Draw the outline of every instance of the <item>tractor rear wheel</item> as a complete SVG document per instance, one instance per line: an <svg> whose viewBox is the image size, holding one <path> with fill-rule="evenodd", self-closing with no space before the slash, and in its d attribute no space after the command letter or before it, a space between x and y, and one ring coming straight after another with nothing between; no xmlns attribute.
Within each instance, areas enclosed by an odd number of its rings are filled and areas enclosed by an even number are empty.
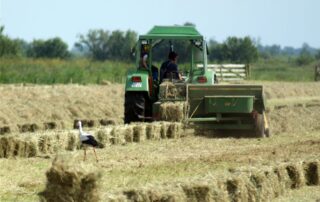
<svg viewBox="0 0 320 202"><path fill-rule="evenodd" d="M128 124L131 122L136 122L143 121L145 116L145 112L146 100L144 94L140 92L126 92L125 95L124 117L124 121L127 125Z"/></svg>
<svg viewBox="0 0 320 202"><path fill-rule="evenodd" d="M254 132L256 137L260 137L262 138L266 137L265 124L263 114L260 114L258 113L255 120L255 127Z"/></svg>

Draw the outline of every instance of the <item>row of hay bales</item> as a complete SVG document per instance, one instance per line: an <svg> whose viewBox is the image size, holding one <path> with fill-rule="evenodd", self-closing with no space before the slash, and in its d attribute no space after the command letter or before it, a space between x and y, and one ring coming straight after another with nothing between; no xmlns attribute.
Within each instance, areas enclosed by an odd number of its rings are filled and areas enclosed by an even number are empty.
<svg viewBox="0 0 320 202"><path fill-rule="evenodd" d="M305 102L300 102L285 104L279 104L272 106L267 106L267 112L274 111L274 110L278 110L286 108L305 108L320 107L320 102L317 100L311 100L313 101Z"/></svg>
<svg viewBox="0 0 320 202"><path fill-rule="evenodd" d="M8 125L0 127L0 135L8 134L15 131L22 133L29 132L35 132L39 130L52 130L58 128L58 123L54 122L47 122L40 124L34 123L28 124L30 123L24 124L19 124L16 126L10 126Z"/></svg>
<svg viewBox="0 0 320 202"><path fill-rule="evenodd" d="M29 123L13 125L7 125L0 127L0 135L2 135L19 132L20 133L24 133L50 130L60 129L65 128L65 126L63 122L45 122L43 123Z"/></svg>
<svg viewBox="0 0 320 202"><path fill-rule="evenodd" d="M73 130L71 131L55 131L39 133L19 134L14 135L14 134L0 136L0 158L19 157L32 157L44 154L53 154L60 150L72 150L79 149L80 145L78 131ZM158 140L168 138L179 138L184 135L183 123L169 122L157 122L155 123L135 123L128 125L118 125L103 127L92 132L100 144L101 148L111 145L124 144L134 142L142 142L146 140Z"/></svg>
<svg viewBox="0 0 320 202"><path fill-rule="evenodd" d="M80 147L77 133L71 131L69 132L51 132L28 134L22 134L24 135L16 134L4 135L0 137L0 158L21 157L25 157L25 158L38 156L38 155L55 153L60 150L73 150Z"/></svg>
<svg viewBox="0 0 320 202"><path fill-rule="evenodd" d="M46 130L65 129L67 129L66 128L68 124L65 123L61 121L62 122L57 122L51 121L53 122L36 123L32 123L18 124L15 126L11 126L7 125L3 126L0 127L0 135L8 134L14 132L26 133L27 132L34 132ZM81 119L82 123L84 127L88 127L91 128L101 126L115 125L116 121L112 119L100 119L96 120L90 119ZM75 119L73 125L73 129L77 128L76 124L80 119Z"/></svg>
<svg viewBox="0 0 320 202"><path fill-rule="evenodd" d="M285 163L272 167L252 168L234 171L223 176L210 176L200 179L184 182L176 183L171 185L153 186L128 190L115 194L109 195L105 201L119 202L126 201L144 202L157 201L199 201L204 202L219 201L270 201L282 195L289 189L298 189L304 186L320 186L320 163L317 159L305 162L297 163Z"/></svg>
<svg viewBox="0 0 320 202"><path fill-rule="evenodd" d="M62 160L55 160L50 170L46 173L47 177L47 185L44 191L40 194L42 201L100 201L125 202L129 201L140 202L163 201L177 202L182 201L197 201L201 202L222 201L272 201L273 199L282 195L289 189L298 189L304 186L320 186L320 161L314 160L298 163L283 163L273 167L267 166L259 168L246 168L227 173L222 176L215 176L211 175L200 179L196 179L186 182L181 182L152 185L148 185L148 187L132 189L114 193L107 193L99 187L101 179L101 170L88 165L83 166L83 164L75 163L70 163L70 160L66 160L63 157Z"/></svg>
<svg viewBox="0 0 320 202"><path fill-rule="evenodd" d="M105 147L106 145L113 144L123 144L135 142L142 142L146 140L155 140L175 138L179 138L185 135L184 130L184 126L182 123L174 122L156 122L152 123L135 123L127 125L118 125L111 127L106 127L97 131L96 133L96 137L101 145L101 147Z"/></svg>

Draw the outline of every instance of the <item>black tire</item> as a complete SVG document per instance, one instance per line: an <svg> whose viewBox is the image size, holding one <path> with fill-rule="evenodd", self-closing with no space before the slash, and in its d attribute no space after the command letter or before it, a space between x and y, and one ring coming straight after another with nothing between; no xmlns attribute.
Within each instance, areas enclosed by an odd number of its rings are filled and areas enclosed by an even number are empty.
<svg viewBox="0 0 320 202"><path fill-rule="evenodd" d="M132 122L137 122L144 121L145 113L146 100L144 94L140 92L126 92L125 95L125 102L124 121L127 125L128 124Z"/></svg>
<svg viewBox="0 0 320 202"><path fill-rule="evenodd" d="M254 132L256 137L262 138L266 137L265 125L264 120L263 114L257 114L255 121L255 128Z"/></svg>

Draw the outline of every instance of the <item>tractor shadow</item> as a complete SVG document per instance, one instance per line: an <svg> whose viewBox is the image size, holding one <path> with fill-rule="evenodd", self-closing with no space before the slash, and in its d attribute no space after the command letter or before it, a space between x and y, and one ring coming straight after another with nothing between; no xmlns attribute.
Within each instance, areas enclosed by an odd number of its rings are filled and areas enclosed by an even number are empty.
<svg viewBox="0 0 320 202"><path fill-rule="evenodd" d="M247 130L208 130L194 128L194 133L196 136L200 136L210 138L258 138L253 131Z"/></svg>

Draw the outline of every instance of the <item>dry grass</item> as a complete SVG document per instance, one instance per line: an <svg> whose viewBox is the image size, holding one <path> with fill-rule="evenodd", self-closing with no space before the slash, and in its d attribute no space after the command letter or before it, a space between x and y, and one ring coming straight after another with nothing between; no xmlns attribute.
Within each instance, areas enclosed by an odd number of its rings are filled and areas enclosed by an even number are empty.
<svg viewBox="0 0 320 202"><path fill-rule="evenodd" d="M320 200L320 191L319 187L315 186L306 186L298 190L292 189L294 190L289 190L283 195L273 200L275 202L289 202L287 201L294 202L300 202L304 201L317 202Z"/></svg>
<svg viewBox="0 0 320 202"><path fill-rule="evenodd" d="M1 101L0 110L0 126L9 126L11 131L19 131L18 125L21 125L20 130L23 130L21 126L28 127L34 123L41 129L46 129L46 127L53 127L51 123L55 123L54 127L58 129L65 128L71 129L73 121L76 119L90 119L94 120L112 118L117 122L122 122L123 110L123 99L124 93L122 85L100 85L102 86L94 85L87 86L77 85L55 85L51 86L43 85L32 85L28 86L18 85L0 85L0 92Z"/></svg>
<svg viewBox="0 0 320 202"><path fill-rule="evenodd" d="M299 106L287 106L279 107L268 112L267 115L270 123L270 127L273 134L278 134L287 133L285 134L296 133L305 134L314 131L320 130L320 116L319 109L320 111L320 106L302 106L298 105ZM320 101L319 104L320 105Z"/></svg>

